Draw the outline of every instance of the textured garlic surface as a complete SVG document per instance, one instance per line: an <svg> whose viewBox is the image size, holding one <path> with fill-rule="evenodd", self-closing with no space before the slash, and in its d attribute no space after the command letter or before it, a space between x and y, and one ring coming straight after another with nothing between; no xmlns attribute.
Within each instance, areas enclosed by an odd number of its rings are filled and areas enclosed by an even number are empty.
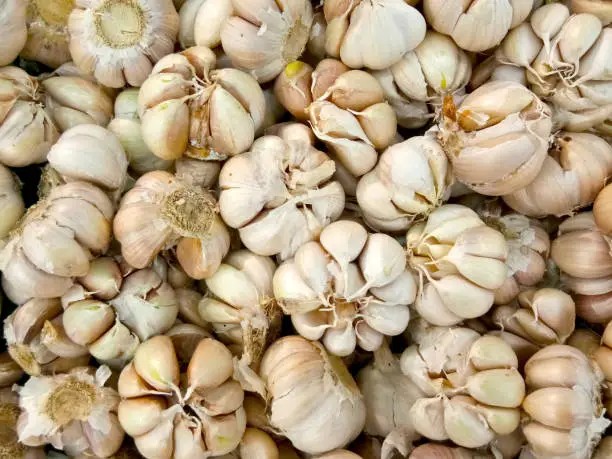
<svg viewBox="0 0 612 459"><path fill-rule="evenodd" d="M3 0L0 4L0 32L4 38L0 44L0 66L9 65L17 56L22 50L27 39L26 16L26 11L27 3L20 0Z"/></svg>

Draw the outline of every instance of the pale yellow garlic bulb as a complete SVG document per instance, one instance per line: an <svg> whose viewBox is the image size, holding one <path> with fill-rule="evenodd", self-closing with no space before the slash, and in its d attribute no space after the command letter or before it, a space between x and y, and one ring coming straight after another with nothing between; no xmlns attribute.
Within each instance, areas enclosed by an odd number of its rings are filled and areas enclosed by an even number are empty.
<svg viewBox="0 0 612 459"><path fill-rule="evenodd" d="M522 404L522 408L528 417L523 425L523 431L527 439L531 454L537 459L561 458L574 459L588 459L610 421L604 418L601 397L603 377L600 370L579 350L565 345L550 345L535 354L525 365L525 378L529 392Z"/></svg>
<svg viewBox="0 0 612 459"><path fill-rule="evenodd" d="M121 244L122 255L129 264L137 268L147 267L162 250L175 247L178 261L187 274L196 280L211 276L218 268L222 259L228 252L230 240L228 231L218 214L217 204L212 194L197 187L190 186L180 181L173 175L164 171L153 171L142 176L131 190L124 195L113 223L115 237Z"/></svg>
<svg viewBox="0 0 612 459"><path fill-rule="evenodd" d="M261 88L253 77L239 70L228 68L214 70L217 56L207 47L192 47L178 54L168 55L159 61L143 84L138 97L139 111L142 121L142 133L144 141L154 154L166 160L173 160L185 155L198 159L221 160L248 150L264 120L265 112L265 98Z"/></svg>
<svg viewBox="0 0 612 459"><path fill-rule="evenodd" d="M254 253L268 256L279 255L283 260L293 256L298 248L305 243L314 240L326 226L339 218L344 208L345 194L341 184L332 180L336 165L327 155L313 146L314 141L311 131L304 125L296 124L284 126L277 136L264 136L255 141L249 152L231 158L223 165L219 178L220 195L219 206L221 216L227 225L238 229L243 244Z"/></svg>
<svg viewBox="0 0 612 459"><path fill-rule="evenodd" d="M8 352L4 352L0 354L0 388L11 387L15 383L19 381L23 376L24 372L17 362L16 363Z"/></svg>
<svg viewBox="0 0 612 459"><path fill-rule="evenodd" d="M84 73L92 75L101 83L109 87L120 88L126 85L140 86L151 72L154 64L164 56L172 52L179 27L179 18L171 0L100 0L90 1L78 0L70 15L68 23L70 38L70 53L74 62Z"/></svg>
<svg viewBox="0 0 612 459"><path fill-rule="evenodd" d="M612 21L612 6L609 1L603 0L571 0L570 6L572 13L589 13L598 17L604 26L610 24Z"/></svg>
<svg viewBox="0 0 612 459"><path fill-rule="evenodd" d="M417 219L426 216L446 199L452 179L449 162L442 148L433 136L416 136L387 148L380 157L375 168L360 178L356 191L356 197L364 218L372 227L381 231L405 231Z"/></svg>
<svg viewBox="0 0 612 459"><path fill-rule="evenodd" d="M508 245L502 233L486 225L476 212L465 206L454 204L446 204L433 211L425 222L416 223L408 231L406 238L409 263L425 283L417 296L414 306L420 316L435 325L447 326L457 324L466 319L473 319L484 315L493 304L496 290L503 286L508 276L508 267L506 263L508 256Z"/></svg>
<svg viewBox="0 0 612 459"><path fill-rule="evenodd" d="M22 0L2 0L0 3L0 35L4 38L0 44L0 66L9 65L18 55L24 47L27 37L27 29L25 24L27 3Z"/></svg>
<svg viewBox="0 0 612 459"><path fill-rule="evenodd" d="M603 373L604 379L604 383L603 394L607 417L610 418L612 405L612 321L606 327L601 338L601 345L589 356L595 361Z"/></svg>
<svg viewBox="0 0 612 459"><path fill-rule="evenodd" d="M313 20L313 9L310 0L231 0L233 7L233 15L226 20L221 29L221 41L223 48L235 66L248 72L260 83L271 81L289 64L300 57L307 44Z"/></svg>
<svg viewBox="0 0 612 459"><path fill-rule="evenodd" d="M25 208L23 200L21 196L21 187L18 178L6 167L0 164L0 214L3 216L0 220L0 239L4 239L16 225L18 221L25 212Z"/></svg>
<svg viewBox="0 0 612 459"><path fill-rule="evenodd" d="M286 336L276 341L265 353L259 373L266 385L269 399L270 421L273 426L289 439L295 448L309 454L319 454L343 447L356 438L364 427L366 411L362 396L359 389L345 365L339 358L328 354L319 343L309 341L299 336Z"/></svg>
<svg viewBox="0 0 612 459"><path fill-rule="evenodd" d="M179 350L174 348L173 340L167 336L156 336L144 342L138 347L133 361L123 369L119 377L118 390L123 400L119 403L118 416L122 427L129 436L133 437L139 453L148 459L182 459L200 457L220 456L229 453L238 447L246 428L246 415L243 408L244 391L238 382L233 379L232 353L221 343L211 338L203 338L190 349L188 361L181 367L179 360Z"/></svg>
<svg viewBox="0 0 612 459"><path fill-rule="evenodd" d="M221 42L221 29L225 20L232 16L233 10L232 0L186 0L179 10L180 21L179 38L182 48L187 48L193 46L205 46L211 48L218 46Z"/></svg>
<svg viewBox="0 0 612 459"><path fill-rule="evenodd" d="M275 273L273 283L275 297L286 314L290 315L293 325L299 334L310 340L321 340L328 352L340 356L350 356L357 346L369 351L377 350L382 344L384 336L395 336L404 332L410 317L409 306L414 301L417 291L415 278L406 268L405 254L400 243L390 236L381 233L371 234L359 223L348 220L340 220L329 225L322 231L318 241L308 242L300 247L293 258L282 263Z"/></svg>
<svg viewBox="0 0 612 459"><path fill-rule="evenodd" d="M361 0L348 2L341 0L327 0L324 4L324 12L327 23L325 48L328 55L340 59L351 68L360 68L365 67L377 70L388 68L401 59L403 55L412 50L424 39L427 24L420 12L402 0L380 0L376 2Z"/></svg>
<svg viewBox="0 0 612 459"><path fill-rule="evenodd" d="M541 169L547 155L548 140L552 127L550 109L531 91L518 83L503 81L492 81L480 87L470 94L456 107L449 97L445 101L443 122L440 127L440 140L453 166L453 173L458 180L480 194L491 195L506 195L524 188L536 178Z"/></svg>
<svg viewBox="0 0 612 459"><path fill-rule="evenodd" d="M19 407L19 396L9 388L0 389L0 456L12 459L44 459L47 457L43 448L37 446L33 447L27 446L19 443L17 429L17 425L21 410Z"/></svg>

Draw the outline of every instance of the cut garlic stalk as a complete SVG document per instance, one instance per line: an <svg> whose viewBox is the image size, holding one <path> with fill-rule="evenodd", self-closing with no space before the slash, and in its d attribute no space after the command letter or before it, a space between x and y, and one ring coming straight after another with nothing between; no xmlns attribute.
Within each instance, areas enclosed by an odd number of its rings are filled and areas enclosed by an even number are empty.
<svg viewBox="0 0 612 459"><path fill-rule="evenodd" d="M13 229L19 220L25 212L25 208L23 200L21 196L21 185L17 177L6 167L0 164L0 215L2 215L2 219L0 219L0 239L4 239Z"/></svg>
<svg viewBox="0 0 612 459"><path fill-rule="evenodd" d="M43 448L38 445L32 446L27 446L19 442L17 428L21 410L19 407L19 396L9 388L0 389L0 436L1 440L0 447L0 454L6 458L15 459L44 459L47 457Z"/></svg>
<svg viewBox="0 0 612 459"><path fill-rule="evenodd" d="M0 33L3 39L0 43L0 66L5 66L10 64L18 55L22 50L27 39L26 14L27 2L20 0L2 0L0 4Z"/></svg>

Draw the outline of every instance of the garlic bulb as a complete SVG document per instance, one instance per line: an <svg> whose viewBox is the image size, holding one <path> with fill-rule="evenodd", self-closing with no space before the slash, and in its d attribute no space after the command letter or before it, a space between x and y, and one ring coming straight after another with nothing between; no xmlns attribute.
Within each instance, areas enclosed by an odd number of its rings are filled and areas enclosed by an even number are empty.
<svg viewBox="0 0 612 459"><path fill-rule="evenodd" d="M248 72L260 83L271 81L290 63L299 59L307 44L313 20L312 3L308 0L260 0L256 1L246 0L232 0L233 14L224 23L221 29L221 40L223 48L235 66Z"/></svg>
<svg viewBox="0 0 612 459"><path fill-rule="evenodd" d="M153 171L142 176L131 190L125 194L113 223L115 237L121 244L122 255L129 264L137 268L143 268L149 265L161 250L176 247L176 255L181 266L191 278L200 279L212 276L229 250L230 237L227 230L217 213L217 204L212 194L201 189L184 184L171 174L163 171Z"/></svg>
<svg viewBox="0 0 612 459"><path fill-rule="evenodd" d="M3 288L8 297L14 302L20 304L31 298L52 298L61 296L69 289L73 282L73 278L86 275L90 266L90 260L96 256L105 253L109 246L111 237L111 222L114 212L113 205L107 195L100 189L88 183L78 181L55 187L48 196L29 209L17 229L13 233L0 253L0 267L3 273Z"/></svg>
<svg viewBox="0 0 612 459"><path fill-rule="evenodd" d="M499 44L511 28L515 27L523 22L530 13L533 6L533 0L491 0L471 2L463 2L459 0L451 0L448 4L441 0L424 0L423 7L425 16L429 25L435 30L449 36L463 49L474 52L479 52L487 50Z"/></svg>
<svg viewBox="0 0 612 459"><path fill-rule="evenodd" d="M20 167L45 161L48 151L60 135L43 106L39 102L40 96L37 80L19 68L10 66L0 68L0 82L2 86L3 101L0 111L0 163L13 167Z"/></svg>
<svg viewBox="0 0 612 459"><path fill-rule="evenodd" d="M590 205L604 185L608 176L612 175L612 145L596 135L588 133L574 133L562 131L556 135L549 155L545 159L541 170L535 179L524 188L508 195L504 196L504 201L515 210L527 216L538 217L552 214L557 216L570 215L580 208Z"/></svg>
<svg viewBox="0 0 612 459"><path fill-rule="evenodd" d="M259 374L266 384L269 398L270 421L273 426L284 434L298 450L311 454L321 454L344 446L356 438L364 427L366 411L362 396L358 387L342 361L337 357L328 355L319 343L309 341L299 336L286 336L273 343L264 355Z"/></svg>
<svg viewBox="0 0 612 459"><path fill-rule="evenodd" d="M408 459L493 459L494 456L485 452L468 450L466 448L446 446L435 443L426 443L413 450Z"/></svg>
<svg viewBox="0 0 612 459"><path fill-rule="evenodd" d="M172 52L179 27L179 18L171 0L131 0L127 2L120 0L97 0L93 2L77 2L70 15L68 24L70 36L70 51L73 61L84 73L92 75L101 83L109 87L120 88L126 85L141 86L152 70L154 64L164 56Z"/></svg>
<svg viewBox="0 0 612 459"><path fill-rule="evenodd" d="M406 231L416 218L426 216L447 198L452 176L447 159L442 148L434 138L429 136L416 136L394 145L384 151L374 169L366 174L359 180L356 191L356 196L364 218L373 228L383 231Z"/></svg>
<svg viewBox="0 0 612 459"><path fill-rule="evenodd" d="M179 36L178 36L181 47L185 49L192 46L205 46L211 48L218 46L221 42L221 29L226 19L232 16L233 10L232 0L186 0L180 9L179 13L180 21Z"/></svg>
<svg viewBox="0 0 612 459"><path fill-rule="evenodd" d="M610 193L612 192L612 188L609 184L601 190L594 201L593 210L593 215L598 228L600 228L605 234L609 235L612 231L612 217L610 213Z"/></svg>
<svg viewBox="0 0 612 459"><path fill-rule="evenodd" d="M211 338L203 338L196 346L186 367L180 367L176 350L170 337L156 336L139 345L133 361L123 369L119 377L118 390L123 400L119 403L118 416L122 427L129 436L133 437L138 450L146 459L175 459L217 456L229 453L238 447L246 428L246 416L242 405L244 393L239 383L232 379L233 371L232 354L222 343Z"/></svg>
<svg viewBox="0 0 612 459"><path fill-rule="evenodd" d="M15 226L25 211L24 203L21 194L21 185L17 177L6 167L0 164L0 213L3 217L0 220L0 239L4 239L11 231Z"/></svg>
<svg viewBox="0 0 612 459"><path fill-rule="evenodd" d="M0 43L0 66L5 66L10 64L18 55L24 47L27 37L27 29L25 23L27 3L21 0L1 0L0 5L0 33L3 39Z"/></svg>
<svg viewBox="0 0 612 459"><path fill-rule="evenodd" d="M145 143L142 135L141 120L138 111L138 102L139 88L128 88L123 91L117 96L114 106L114 117L110 122L107 127L119 140L124 149L128 159L130 169L137 174L141 175L154 170L168 170L172 165L172 161L162 159L154 154Z"/></svg>
<svg viewBox="0 0 612 459"><path fill-rule="evenodd" d="M440 140L453 166L453 172L456 178L478 193L488 195L507 195L523 188L533 181L540 171L547 155L548 140L552 126L549 109L536 95L520 84L506 81L492 81L480 87L466 97L456 109L450 97L445 100L444 117L440 129Z"/></svg>
<svg viewBox="0 0 612 459"><path fill-rule="evenodd" d="M9 387L20 380L23 376L24 372L17 362L15 362L8 352L0 353L0 388Z"/></svg>
<svg viewBox="0 0 612 459"><path fill-rule="evenodd" d="M0 456L12 459L44 459L47 457L42 447L32 447L21 444L18 440L17 425L21 411L19 407L19 396L9 388L0 389L0 437L2 440L0 444Z"/></svg>
<svg viewBox="0 0 612 459"><path fill-rule="evenodd" d="M612 21L612 5L608 2L604 0L571 0L570 6L572 13L589 13L598 17L604 26L609 25Z"/></svg>
<svg viewBox="0 0 612 459"><path fill-rule="evenodd" d="M324 4L324 12L327 23L325 47L328 55L340 59L351 68L360 68L365 67L376 70L388 68L401 59L403 55L412 50L422 41L425 35L426 25L424 18L417 10L402 0L379 0L375 2L364 0L346 2L342 0L327 0Z"/></svg>
<svg viewBox="0 0 612 459"><path fill-rule="evenodd" d="M415 278L406 268L405 254L399 242L384 233L369 234L363 226L351 220L340 220L331 224L322 231L318 242L312 241L301 246L292 258L280 265L274 275L273 284L275 297L286 314L290 315L293 325L299 334L310 340L321 340L329 353L339 356L350 356L357 346L369 351L374 351L380 347L385 336L395 336L401 334L408 324L410 313L408 307L415 299L417 288Z"/></svg>
<svg viewBox="0 0 612 459"><path fill-rule="evenodd" d="M589 356L597 363L603 374L604 378L603 395L607 417L610 418L610 410L612 407L612 330L612 322L607 325L601 338L601 345Z"/></svg>
<svg viewBox="0 0 612 459"><path fill-rule="evenodd" d="M530 451L535 459L561 458L584 459L590 458L593 450L610 422L604 418L601 402L601 385L603 378L600 370L592 365L587 357L577 349L564 345L550 345L536 353L525 365L525 376L529 393L523 402L522 407L528 418L523 426L523 431L527 439Z"/></svg>
<svg viewBox="0 0 612 459"><path fill-rule="evenodd" d="M427 221L414 224L408 231L406 238L409 265L419 274L421 282L427 281L419 291L414 306L419 315L432 324L444 326L454 325L466 319L472 319L484 315L493 304L495 291L504 285L508 276L508 268L506 262L508 255L508 245L502 233L486 225L474 211L467 207L455 204L449 204L439 207L430 214Z"/></svg>
<svg viewBox="0 0 612 459"><path fill-rule="evenodd" d="M138 96L139 110L142 121L142 133L144 141L154 154L166 160L177 159L184 155L200 159L221 160L245 151L250 147L263 121L265 112L265 98L261 88L251 76L238 70L229 68L214 70L216 59L215 54L207 47L192 47L178 54L168 55L159 61L143 84Z"/></svg>
<svg viewBox="0 0 612 459"><path fill-rule="evenodd" d="M117 409L119 402L119 396L115 390L104 386L111 373L108 367L103 366L96 369L89 367L78 367L65 374L49 376L33 376L24 385L16 389L19 394L19 405L22 410L17 423L17 430L20 442L28 446L38 446L48 444L73 456L83 453L103 457L111 456L119 449L123 441L124 434L117 417Z"/></svg>
<svg viewBox="0 0 612 459"><path fill-rule="evenodd" d="M249 152L231 158L224 164L219 177L219 207L221 216L227 225L238 229L243 244L256 254L270 256L279 254L282 259L292 257L301 245L316 238L326 226L340 217L345 204L345 195L342 186L331 178L335 171L335 164L327 155L314 147L310 131L305 125L288 126L277 136L264 136L255 141Z"/></svg>

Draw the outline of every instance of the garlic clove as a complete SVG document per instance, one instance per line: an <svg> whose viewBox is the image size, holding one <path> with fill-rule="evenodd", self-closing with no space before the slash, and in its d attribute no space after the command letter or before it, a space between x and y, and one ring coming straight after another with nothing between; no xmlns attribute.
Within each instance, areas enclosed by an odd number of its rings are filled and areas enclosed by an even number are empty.
<svg viewBox="0 0 612 459"><path fill-rule="evenodd" d="M110 257L101 257L94 260L90 261L89 270L86 275L79 278L78 281L89 291L94 293L96 297L102 300L108 300L113 298L119 293L123 280L119 267L115 261Z"/></svg>
<svg viewBox="0 0 612 459"><path fill-rule="evenodd" d="M273 439L266 433L261 430L250 427L246 429L239 446L240 456L256 459L279 459L280 457L278 449Z"/></svg>
<svg viewBox="0 0 612 459"><path fill-rule="evenodd" d="M510 408L515 408L520 406L525 396L525 385L522 377L518 371L514 369L493 369L481 371L468 378L467 389L470 395L479 402L489 405Z"/></svg>
<svg viewBox="0 0 612 459"><path fill-rule="evenodd" d="M189 110L186 104L180 99L170 99L144 112L142 116L142 135L147 145L155 155L166 160L174 160L180 158L187 149L189 134Z"/></svg>
<svg viewBox="0 0 612 459"><path fill-rule="evenodd" d="M122 427L129 436L136 437L142 435L152 430L160 421L162 412L168 407L163 397L157 396L144 396L139 398L122 400L119 404L117 414Z"/></svg>
<svg viewBox="0 0 612 459"><path fill-rule="evenodd" d="M233 375L233 358L231 352L220 342L210 338L206 338L200 342L194 352L187 369L187 376L190 387L196 388L203 390L217 387ZM207 363L214 359L216 363L214 368Z"/></svg>
<svg viewBox="0 0 612 459"><path fill-rule="evenodd" d="M75 343L67 336L62 323L62 317L58 316L53 321L46 321L40 334L41 342L45 347L58 356L69 358L83 356L88 354L88 349Z"/></svg>
<svg viewBox="0 0 612 459"><path fill-rule="evenodd" d="M155 336L142 343L138 348L134 357L133 364L136 371L142 378L146 382L156 389L162 391L166 391L179 384L179 368L176 356L172 342L170 338L165 336Z"/></svg>
<svg viewBox="0 0 612 459"><path fill-rule="evenodd" d="M438 441L443 441L449 438L444 425L444 403L441 397L435 398L422 398L417 400L410 409L410 416L415 429L422 435L430 439Z"/></svg>
<svg viewBox="0 0 612 459"><path fill-rule="evenodd" d="M282 73L276 78L274 86L274 94L283 107L300 121L306 121L308 118L307 108L313 101L311 90L313 68L307 64L300 61L295 61L287 65Z"/></svg>
<svg viewBox="0 0 612 459"><path fill-rule="evenodd" d="M523 408L530 417L537 422L553 428L570 430L579 425L587 425L593 418L593 411L592 402L586 394L569 388L557 387L547 387L535 391L529 394L525 399L523 403ZM546 410L542 409L543 406L547 406Z"/></svg>
<svg viewBox="0 0 612 459"><path fill-rule="evenodd" d="M494 433L484 421L471 399L464 396L455 396L445 403L444 412L444 427L447 432L450 439L455 443L461 446L469 448L476 448L490 443L495 437Z"/></svg>
<svg viewBox="0 0 612 459"><path fill-rule="evenodd" d="M124 325L117 319L114 325L95 341L88 345L90 354L97 359L103 362L107 362L111 367L110 361L117 359L121 361L120 365L132 359L140 342L139 338L134 334Z"/></svg>
<svg viewBox="0 0 612 459"><path fill-rule="evenodd" d="M233 9L231 0L188 0L184 2L179 11L180 23L178 39L184 49L195 45L208 47L212 49L220 44L221 39L220 34L221 27L224 21L231 16Z"/></svg>
<svg viewBox="0 0 612 459"><path fill-rule="evenodd" d="M63 325L66 333L71 340L76 343L84 346L88 345L99 338L104 333L111 328L115 320L115 314L112 308L105 303L94 300L82 300L72 304L64 311L63 318Z"/></svg>

